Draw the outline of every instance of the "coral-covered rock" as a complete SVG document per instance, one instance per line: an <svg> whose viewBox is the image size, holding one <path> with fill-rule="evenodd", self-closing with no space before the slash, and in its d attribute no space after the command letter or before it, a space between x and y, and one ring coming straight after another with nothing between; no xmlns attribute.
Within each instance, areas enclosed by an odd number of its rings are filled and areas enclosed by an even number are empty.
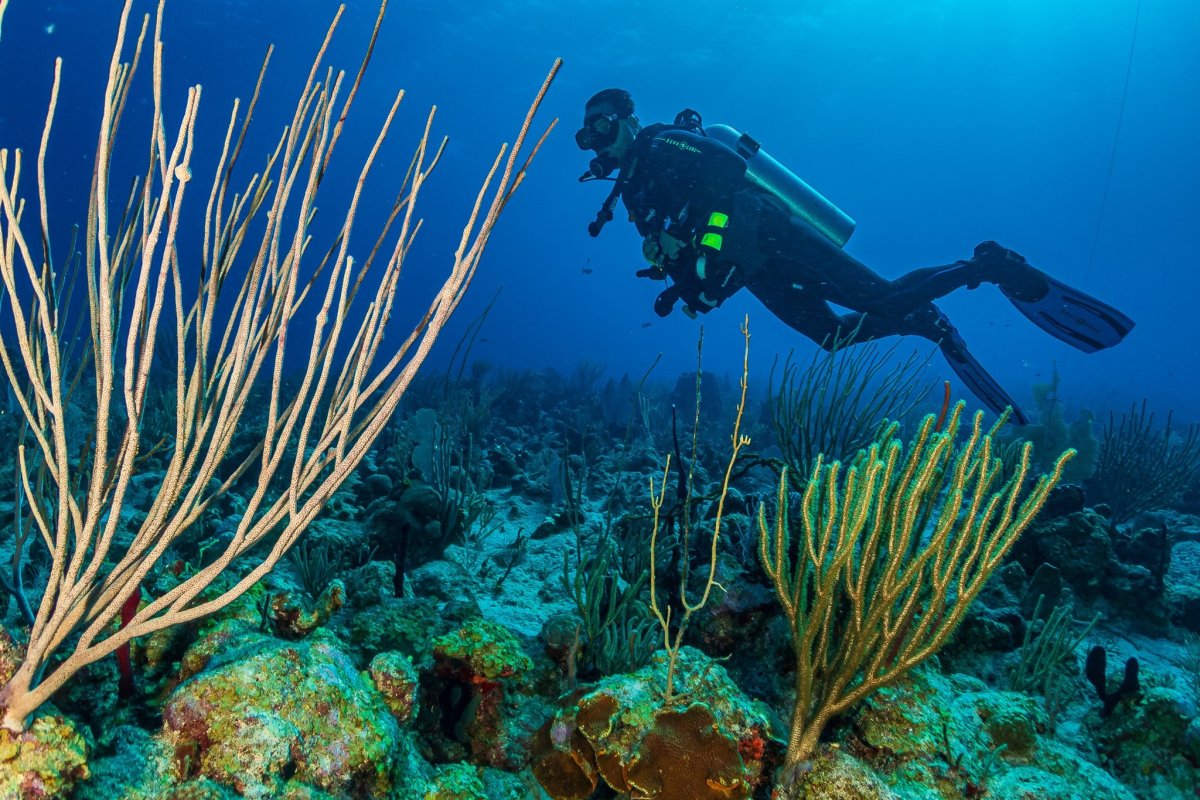
<svg viewBox="0 0 1200 800"><path fill-rule="evenodd" d="M342 608L345 602L345 586L341 580L333 580L322 592L315 602L311 604L307 603L298 593L284 592L271 596L268 606L267 616L275 633L283 638L294 639L304 638L328 623L333 614Z"/></svg>
<svg viewBox="0 0 1200 800"><path fill-rule="evenodd" d="M436 773L430 786L422 800L489 800L484 784L479 775L477 768L469 764L458 763L445 766Z"/></svg>
<svg viewBox="0 0 1200 800"><path fill-rule="evenodd" d="M1046 729L1045 714L1038 701L1029 696L1013 692L986 692L980 694L975 705L975 712L981 722L989 740L997 747L1003 747L1007 757L1026 758L1032 755L1037 746L1038 732Z"/></svg>
<svg viewBox="0 0 1200 800"><path fill-rule="evenodd" d="M431 659L430 649L433 638L447 630L436 601L426 597L413 598L390 598L381 605L361 610L348 619L344 636L353 646L355 651L365 659L364 664L380 652L398 651L411 656L422 669Z"/></svg>
<svg viewBox="0 0 1200 800"><path fill-rule="evenodd" d="M391 561L372 560L354 569L348 579L348 584L346 588L347 606L357 610L366 609L384 604L395 596L395 564Z"/></svg>
<svg viewBox="0 0 1200 800"><path fill-rule="evenodd" d="M1028 793L1024 787L1046 787L1047 797L1098 800L1131 800L1131 795L1109 774L1087 763L1079 754L1046 733L1046 714L1040 702L1021 693L991 690L977 679L961 675L944 676L932 669L919 668L895 685L876 692L853 712L853 732L842 741L843 748L857 757L898 796L1026 798L1044 800L1042 796Z"/></svg>
<svg viewBox="0 0 1200 800"><path fill-rule="evenodd" d="M0 727L0 797L27 800L66 797L76 782L89 777L86 742L72 722L61 716L44 714L35 718L27 730L17 735Z"/></svg>
<svg viewBox="0 0 1200 800"><path fill-rule="evenodd" d="M112 743L111 751L94 757L89 765L91 775L87 781L77 786L72 796L73 800L147 800L151 798L157 800L177 788L171 771L172 753L163 738L136 725L117 725L107 732ZM237 797L231 790L209 782L213 789L207 796L215 798ZM144 792L141 787L155 787L152 793ZM198 798L206 795L196 793Z"/></svg>
<svg viewBox="0 0 1200 800"><path fill-rule="evenodd" d="M1134 800L1134 796L1115 783L1111 777L1097 766L1082 761L1077 764L1078 773L1074 776L1057 775L1031 767L1017 767L998 776L990 785L988 797L1003 798L1007 800L1080 800L1081 796L1095 800ZM1079 795L1081 784L1102 787L1095 794Z"/></svg>
<svg viewBox="0 0 1200 800"><path fill-rule="evenodd" d="M697 616L689 632L705 652L718 656L732 656L736 659L753 659L762 656L758 634L770 619L778 615L778 603L772 589L754 578L760 573L757 563L744 564L726 556L718 561L718 583L727 590L715 595L711 603ZM729 530L756 530L747 519L739 521L727 516L726 521Z"/></svg>
<svg viewBox="0 0 1200 800"><path fill-rule="evenodd" d="M631 792L650 798L749 798L752 786L744 777L745 765L739 751L739 742L720 731L712 712L703 704L694 704L683 708L666 708L656 713L652 725L641 741L624 775Z"/></svg>
<svg viewBox="0 0 1200 800"><path fill-rule="evenodd" d="M176 755L167 734L154 735L133 726L122 726L112 737L117 749L111 754L93 761L91 779L77 787L72 800L242 800L246 795L231 785L215 781L202 775L191 777L179 777ZM434 770L419 754L419 744L409 731L403 731L393 754L395 783L388 798L424 798L430 786ZM344 800L353 794L333 790L324 791L293 777L284 781L283 776L269 796L273 800ZM522 795L495 793L487 796L489 800L518 800ZM492 783L485 774L485 785Z"/></svg>
<svg viewBox="0 0 1200 800"><path fill-rule="evenodd" d="M576 614L558 613L549 617L543 625L540 636L546 654L565 674L573 675L576 667L575 661L583 642L582 626Z"/></svg>
<svg viewBox="0 0 1200 800"><path fill-rule="evenodd" d="M1167 784L1184 793L1192 792L1200 775L1194 765L1200 760L1200 742L1190 732L1195 712L1193 704L1181 698L1179 691L1173 687L1153 686L1144 690L1137 702L1124 703L1106 717L1094 711L1084 720L1087 728L1114 774L1135 791L1150 796L1152 787Z"/></svg>
<svg viewBox="0 0 1200 800"><path fill-rule="evenodd" d="M602 782L615 791L661 800L726 800L750 797L766 780L771 764L781 748L771 737L766 714L745 699L723 669L697 650L682 648L676 667L676 680L680 691L686 693L679 703L664 707L662 695L667 664L664 652L655 654L652 664L633 674L605 678L593 687L570 694L535 738L532 767L541 786L555 800L586 800Z"/></svg>
<svg viewBox="0 0 1200 800"><path fill-rule="evenodd" d="M458 762L442 766L426 782L425 788L421 792L396 796L418 800L545 800L545 795L539 791L528 774L519 775L495 769Z"/></svg>
<svg viewBox="0 0 1200 800"><path fill-rule="evenodd" d="M521 675L532 667L532 661L522 651L520 643L513 634L499 624L478 618L469 621L457 630L434 640L434 654L442 664L465 670L473 682L487 682Z"/></svg>
<svg viewBox="0 0 1200 800"><path fill-rule="evenodd" d="M1064 471L1064 479L1052 489L1043 508L1038 515L1038 519L1047 520L1082 511L1086 504L1086 493L1081 483L1069 483ZM1040 448L1035 444L1034 453L1060 453L1065 447ZM1078 454L1072 461L1068 462L1068 467L1073 466L1079 458ZM1026 435L1026 431L1022 431L1022 436Z"/></svg>
<svg viewBox="0 0 1200 800"><path fill-rule="evenodd" d="M811 761L803 763L788 773L779 776L771 796L772 800L887 800L900 800L900 796L895 793L863 762L837 749L829 749L822 752Z"/></svg>
<svg viewBox="0 0 1200 800"><path fill-rule="evenodd" d="M1195 581L1195 576L1200 573L1200 541L1181 541L1173 547L1171 563L1166 578L1167 600L1172 620L1175 624L1195 632L1200 632L1200 582Z"/></svg>
<svg viewBox="0 0 1200 800"><path fill-rule="evenodd" d="M373 683L400 724L406 724L412 720L417 702L419 676L411 658L396 652L378 654L371 662L369 670Z"/></svg>
<svg viewBox="0 0 1200 800"><path fill-rule="evenodd" d="M527 757L527 732L519 725L515 725L506 688L524 676L533 666L515 636L501 625L474 617L456 630L434 640L435 676L436 686L432 687L441 718L441 728L452 732L453 739L466 746L472 760L477 763L507 769L520 769Z"/></svg>
<svg viewBox="0 0 1200 800"><path fill-rule="evenodd" d="M1136 543L1116 547L1125 535L1115 530L1107 518L1095 510L1085 509L1052 519L1039 518L1014 546L1013 555L1030 575L1043 563L1052 565L1060 572L1063 583L1083 602L1104 599L1113 611L1134 618L1142 630L1162 630L1166 625L1170 611L1165 597L1166 579L1170 557L1170 541L1158 531L1152 531L1156 543L1152 547ZM1154 568L1130 561L1128 557L1134 551L1143 553L1138 560L1145 561Z"/></svg>
<svg viewBox="0 0 1200 800"><path fill-rule="evenodd" d="M210 636L222 640L216 653L203 639L196 647L207 654L201 671L194 673L171 694L164 707L164 734L172 745L177 773L183 778L204 777L233 788L246 797L275 797L286 779L344 797L377 797L390 791L399 728L389 708L333 642L318 637L305 643L282 642L254 631L220 626Z"/></svg>
<svg viewBox="0 0 1200 800"><path fill-rule="evenodd" d="M1095 511L1085 509L1067 515L1036 522L1018 541L1012 553L1030 575L1042 563L1052 564L1060 571L1063 579L1083 600L1098 598L1104 591L1107 577L1119 562L1115 554L1107 520Z"/></svg>

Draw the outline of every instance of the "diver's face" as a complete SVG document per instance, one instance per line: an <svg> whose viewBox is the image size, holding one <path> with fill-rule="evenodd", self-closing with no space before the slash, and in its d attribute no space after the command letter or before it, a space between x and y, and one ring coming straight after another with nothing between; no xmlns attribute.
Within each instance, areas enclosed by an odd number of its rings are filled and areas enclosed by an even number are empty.
<svg viewBox="0 0 1200 800"><path fill-rule="evenodd" d="M605 106L590 108L583 121L583 125L576 134L576 142L582 150L591 150L603 159L614 159L619 162L628 151L640 127L635 116L620 117L613 108Z"/></svg>
<svg viewBox="0 0 1200 800"><path fill-rule="evenodd" d="M623 161L625 156L629 151L640 128L636 117L631 116L617 121L617 134L612 144L605 148L607 154L619 161ZM597 151L598 156L602 153Z"/></svg>
<svg viewBox="0 0 1200 800"><path fill-rule="evenodd" d="M595 148L596 157L592 159L589 165L589 171L595 178L606 178L611 175L613 171L623 168L632 153L632 146L634 142L639 128L635 118L630 117L618 120L614 124L614 129L609 143Z"/></svg>

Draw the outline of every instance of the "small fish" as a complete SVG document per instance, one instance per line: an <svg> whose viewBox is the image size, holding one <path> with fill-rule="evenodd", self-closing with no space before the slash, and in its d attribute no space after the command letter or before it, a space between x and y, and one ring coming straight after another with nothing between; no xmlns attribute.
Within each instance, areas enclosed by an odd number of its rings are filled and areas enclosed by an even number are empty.
<svg viewBox="0 0 1200 800"><path fill-rule="evenodd" d="M642 323L641 327L643 328L647 328L651 326L652 322L647 321L647 322Z"/></svg>
<svg viewBox="0 0 1200 800"><path fill-rule="evenodd" d="M585 267L581 270L584 275L589 275L593 274L594 270L589 267Z"/></svg>

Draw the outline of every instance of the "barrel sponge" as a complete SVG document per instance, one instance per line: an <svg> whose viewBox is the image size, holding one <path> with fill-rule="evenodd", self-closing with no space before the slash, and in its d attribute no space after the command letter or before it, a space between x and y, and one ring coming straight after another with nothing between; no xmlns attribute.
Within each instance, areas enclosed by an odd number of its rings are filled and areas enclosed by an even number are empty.
<svg viewBox="0 0 1200 800"><path fill-rule="evenodd" d="M737 743L721 733L711 712L704 705L696 704L682 710L668 709L656 715L654 726L642 741L637 753L627 772L629 784L644 797L662 800L739 800L750 797L750 784L743 779L744 767Z"/></svg>
<svg viewBox="0 0 1200 800"><path fill-rule="evenodd" d="M630 750L609 740L620 712L610 696L586 698L575 710L573 724L558 716L539 731L534 744L533 772L552 800L588 800L601 779L613 790L655 800L747 800L752 790L737 741L722 733L711 711L703 704L659 710Z"/></svg>

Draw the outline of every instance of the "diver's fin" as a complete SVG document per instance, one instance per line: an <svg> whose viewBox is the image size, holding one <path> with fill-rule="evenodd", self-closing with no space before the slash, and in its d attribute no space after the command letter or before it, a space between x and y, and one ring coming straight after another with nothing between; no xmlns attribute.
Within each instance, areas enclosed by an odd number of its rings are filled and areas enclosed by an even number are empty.
<svg viewBox="0 0 1200 800"><path fill-rule="evenodd" d="M1022 314L1052 336L1086 353L1090 353L1109 348L1121 342L1136 324L1123 313L1083 292L1053 279L1037 271L1036 279L1045 283L1045 291L1033 293L1012 291L1001 285L1002 292Z"/></svg>
<svg viewBox="0 0 1200 800"><path fill-rule="evenodd" d="M1007 408L1011 408L1010 420L1018 425L1027 425L1031 420L1000 385L969 352L964 341L955 329L951 328L940 342L940 349L952 369L967 388L991 411L999 415Z"/></svg>

